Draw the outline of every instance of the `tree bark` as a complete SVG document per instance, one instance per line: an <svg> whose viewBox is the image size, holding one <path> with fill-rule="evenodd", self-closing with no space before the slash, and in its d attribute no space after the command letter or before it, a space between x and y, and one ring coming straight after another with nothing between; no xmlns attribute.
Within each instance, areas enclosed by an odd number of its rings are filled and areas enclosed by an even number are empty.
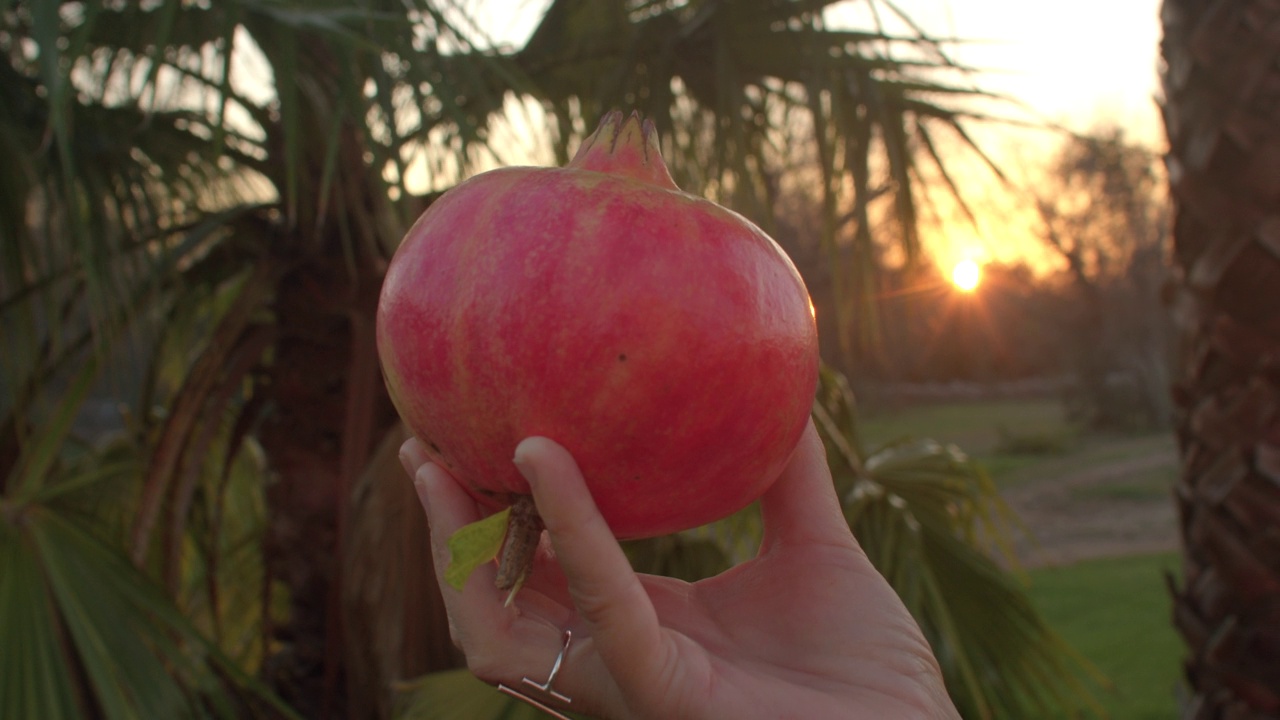
<svg viewBox="0 0 1280 720"><path fill-rule="evenodd" d="M1174 621L1190 649L1184 666L1191 695L1182 716L1199 720L1273 718L1280 716L1280 4L1273 0L1165 0L1163 7L1164 115L1169 142L1169 175L1175 202L1174 257L1180 279L1172 299L1184 338L1185 364L1174 392L1183 469L1175 494L1184 549L1183 578L1170 584L1175 600Z"/></svg>
<svg viewBox="0 0 1280 720"><path fill-rule="evenodd" d="M268 681L304 717L345 717L344 635L338 593L343 581L342 558L351 492L357 475L372 456L373 445L395 421L376 369L376 353L366 328L372 328L377 296L377 277L353 277L339 265L299 264L280 283L274 308L280 330L264 391L271 398L259 434L275 477L267 490L270 523L264 540L268 577L287 592L287 609L271 632L272 649L267 668Z"/></svg>

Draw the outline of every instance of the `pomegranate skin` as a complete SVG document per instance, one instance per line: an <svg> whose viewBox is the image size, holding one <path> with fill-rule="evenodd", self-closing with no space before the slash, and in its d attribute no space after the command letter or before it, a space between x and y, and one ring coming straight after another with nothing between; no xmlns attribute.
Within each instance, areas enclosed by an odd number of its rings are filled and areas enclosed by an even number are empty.
<svg viewBox="0 0 1280 720"><path fill-rule="evenodd" d="M509 168L482 173L460 184L433 203L410 230L388 269L379 305L376 336L386 382L399 413L432 456L484 504L496 510L530 489L510 460L518 442L535 434L553 439L574 454L603 517L619 538L649 537L704 525L749 505L776 480L802 434L816 390L819 360L816 329L807 292L792 263L769 236L736 213L678 190L662 163L653 124L613 112L565 168Z"/></svg>

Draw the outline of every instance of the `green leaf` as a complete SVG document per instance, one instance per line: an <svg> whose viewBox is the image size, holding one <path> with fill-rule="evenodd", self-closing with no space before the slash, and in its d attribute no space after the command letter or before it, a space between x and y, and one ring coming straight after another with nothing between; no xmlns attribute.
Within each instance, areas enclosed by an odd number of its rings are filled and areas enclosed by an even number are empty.
<svg viewBox="0 0 1280 720"><path fill-rule="evenodd" d="M6 639L0 650L0 717L76 718L79 714L75 692L70 682L71 674L65 671L60 634L56 621L56 610L47 600L47 589L41 576L37 558L31 552L31 547L8 522L0 522L0 565L5 569L0 574L0 606L6 610L0 614L0 635Z"/></svg>
<svg viewBox="0 0 1280 720"><path fill-rule="evenodd" d="M472 572L478 567L495 559L501 549L506 533L510 507L496 514L462 527L449 538L450 562L445 572L445 580L455 589L461 591Z"/></svg>
<svg viewBox="0 0 1280 720"><path fill-rule="evenodd" d="M17 469L15 496L20 498L32 494L41 489L51 468L55 465L59 451L98 376L98 356L91 355L82 369L71 380L70 386L61 398L57 409L37 435L23 448Z"/></svg>
<svg viewBox="0 0 1280 720"><path fill-rule="evenodd" d="M180 611L151 579L142 574L115 549L82 527L83 520L37 504L15 507L0 502L0 604L0 632L6 640L0 647L0 716L20 718L82 718L81 704L94 708L93 715L106 718L169 717L237 717L237 699L263 701L288 718L292 713L197 633Z"/></svg>

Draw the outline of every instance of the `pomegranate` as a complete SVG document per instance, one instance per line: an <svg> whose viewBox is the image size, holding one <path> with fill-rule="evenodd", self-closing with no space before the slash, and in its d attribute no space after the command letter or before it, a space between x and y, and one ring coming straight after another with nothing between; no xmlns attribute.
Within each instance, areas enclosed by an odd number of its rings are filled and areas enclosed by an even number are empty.
<svg viewBox="0 0 1280 720"><path fill-rule="evenodd" d="M400 414L437 463L447 469L477 500L495 510L525 501L529 487L510 460L521 439L538 434L556 440L574 455L605 521L619 538L655 536L701 525L725 517L757 499L777 478L803 431L819 377L817 335L807 289L787 256L762 230L732 211L679 190L666 169L653 123L615 111L606 117L565 168L508 167L473 176L436 200L411 229L390 264L377 311L377 341L387 385Z"/></svg>

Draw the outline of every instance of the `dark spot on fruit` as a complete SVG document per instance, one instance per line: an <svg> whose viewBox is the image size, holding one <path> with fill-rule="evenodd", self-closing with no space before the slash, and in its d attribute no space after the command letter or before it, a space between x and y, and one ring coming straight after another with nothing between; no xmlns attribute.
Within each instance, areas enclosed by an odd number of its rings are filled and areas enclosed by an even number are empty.
<svg viewBox="0 0 1280 720"><path fill-rule="evenodd" d="M618 361L621 362L626 362L627 360L627 355L625 354L619 354L618 357Z"/></svg>

